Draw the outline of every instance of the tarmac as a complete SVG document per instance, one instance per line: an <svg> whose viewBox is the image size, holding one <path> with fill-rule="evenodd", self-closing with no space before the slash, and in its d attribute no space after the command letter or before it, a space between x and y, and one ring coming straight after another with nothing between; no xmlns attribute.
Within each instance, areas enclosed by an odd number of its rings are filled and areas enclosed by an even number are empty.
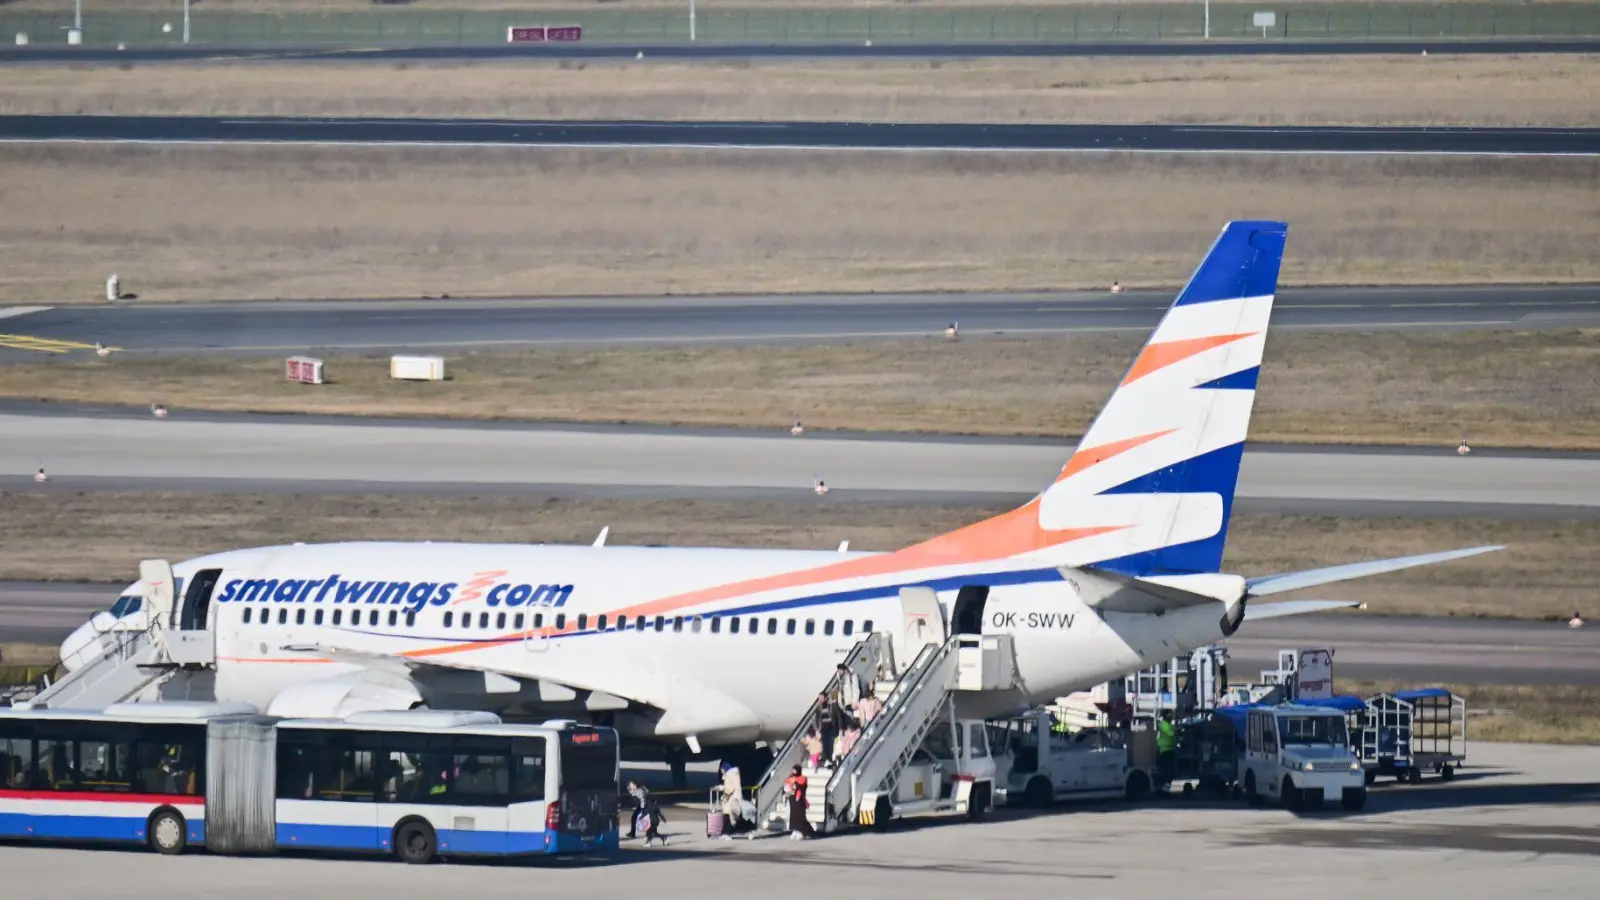
<svg viewBox="0 0 1600 900"><path fill-rule="evenodd" d="M516 864L449 864L415 868L386 860L292 857L227 858L197 854L172 859L145 852L23 847L0 847L8 898L116 897L120 900L165 900L226 894L238 900L372 896L388 898L578 896L589 898L677 897L795 900L834 897L910 900L957 896L1026 897L1044 893L1096 900L1236 900L1239 896L1318 897L1385 896L1458 900L1591 896L1600 867L1600 748L1468 744L1468 764L1453 782L1378 786L1359 815L1334 811L1302 815L1229 801L1167 799L1139 805L1094 804L1044 811L1000 809L981 824L948 817L901 820L886 834L849 833L798 843L778 837L720 842L703 837L704 804L667 809L666 847L642 848L632 841L609 857Z"/></svg>
<svg viewBox="0 0 1600 900"><path fill-rule="evenodd" d="M1600 128L1487 127L1299 126L899 123L800 121L727 122L437 119L214 116L0 115L0 141L42 143L236 144L241 143L390 145L770 149L813 150L1106 152L1326 154L1438 154L1484 156L1592 156L1600 154Z"/></svg>

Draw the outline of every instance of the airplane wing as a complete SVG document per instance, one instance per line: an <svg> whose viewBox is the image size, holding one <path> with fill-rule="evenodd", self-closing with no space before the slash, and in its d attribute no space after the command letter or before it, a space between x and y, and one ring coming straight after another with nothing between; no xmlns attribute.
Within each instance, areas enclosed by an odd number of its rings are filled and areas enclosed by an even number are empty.
<svg viewBox="0 0 1600 900"><path fill-rule="evenodd" d="M1459 559L1503 549L1503 544L1476 547L1403 557L1367 561L1298 572L1259 577L1246 580L1247 596L1254 597L1263 596L1400 570L1412 567Z"/></svg>
<svg viewBox="0 0 1600 900"><path fill-rule="evenodd" d="M1246 622L1310 613L1328 611L1336 609L1358 607L1363 605L1358 601L1318 600L1293 600L1246 607L1244 618Z"/></svg>
<svg viewBox="0 0 1600 900"><path fill-rule="evenodd" d="M342 663L359 666L366 670L410 681L419 685L437 687L453 693L502 695L522 693L526 690L536 690L538 694L529 701L545 703L575 703L581 699L584 708L591 712L623 710L633 705L628 699L602 691L567 685L545 679L531 679L483 668L430 661L423 661L317 643L285 645L285 651L321 656Z"/></svg>

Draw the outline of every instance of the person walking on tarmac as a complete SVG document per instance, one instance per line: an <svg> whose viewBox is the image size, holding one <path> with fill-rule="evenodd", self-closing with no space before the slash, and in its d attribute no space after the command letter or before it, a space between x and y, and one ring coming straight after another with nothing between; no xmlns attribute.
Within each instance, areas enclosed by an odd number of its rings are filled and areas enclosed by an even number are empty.
<svg viewBox="0 0 1600 900"><path fill-rule="evenodd" d="M807 803L806 796L808 781L800 765L795 765L790 776L784 782L784 792L789 802L789 827L791 840L803 840L813 836L812 828L806 816Z"/></svg>
<svg viewBox="0 0 1600 900"><path fill-rule="evenodd" d="M1175 757L1177 746L1177 731L1170 711L1164 711L1157 725L1158 779L1163 790L1169 786L1175 775Z"/></svg>

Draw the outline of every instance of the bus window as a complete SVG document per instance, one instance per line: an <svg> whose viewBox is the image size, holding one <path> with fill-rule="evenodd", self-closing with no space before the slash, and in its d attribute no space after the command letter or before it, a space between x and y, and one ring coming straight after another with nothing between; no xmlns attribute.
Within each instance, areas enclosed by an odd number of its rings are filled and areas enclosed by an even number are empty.
<svg viewBox="0 0 1600 900"><path fill-rule="evenodd" d="M314 799L361 802L373 802L375 795L374 753L371 749L357 745L371 740L370 736L362 733L333 731L329 733L328 745L319 756L314 783Z"/></svg>
<svg viewBox="0 0 1600 900"><path fill-rule="evenodd" d="M159 794L196 796L204 792L204 757L206 749L206 728L202 725L153 726L145 726L138 735L133 750L133 780L137 792Z"/></svg>
<svg viewBox="0 0 1600 900"><path fill-rule="evenodd" d="M514 738L512 744L511 802L541 801L545 798L546 764L546 740L542 737Z"/></svg>
<svg viewBox="0 0 1600 900"><path fill-rule="evenodd" d="M31 737L13 737L8 739L0 739L0 787L18 790L30 789L33 770L33 743Z"/></svg>
<svg viewBox="0 0 1600 900"><path fill-rule="evenodd" d="M452 766L447 735L389 734L384 736L383 744L388 750L378 777L380 802L418 803L448 803L449 776Z"/></svg>
<svg viewBox="0 0 1600 900"><path fill-rule="evenodd" d="M70 742L59 740L40 738L35 745L36 751L33 787L38 790L71 790L73 786L70 757Z"/></svg>
<svg viewBox="0 0 1600 900"><path fill-rule="evenodd" d="M124 742L115 743L102 740L79 740L77 744L77 787L81 790L96 792L131 792L133 788L129 773L132 754L131 744Z"/></svg>
<svg viewBox="0 0 1600 900"><path fill-rule="evenodd" d="M454 778L451 794L454 805L479 805L484 806L505 805L510 791L510 755L504 752L470 751L456 753L453 766ZM462 741L458 739L456 749L461 750Z"/></svg>

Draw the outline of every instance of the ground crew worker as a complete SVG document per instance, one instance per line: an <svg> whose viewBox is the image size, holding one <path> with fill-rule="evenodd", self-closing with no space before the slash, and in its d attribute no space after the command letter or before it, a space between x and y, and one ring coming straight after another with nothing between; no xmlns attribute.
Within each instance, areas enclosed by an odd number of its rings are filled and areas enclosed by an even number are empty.
<svg viewBox="0 0 1600 900"><path fill-rule="evenodd" d="M1161 719L1157 724L1158 776L1163 788L1170 784L1175 774L1175 754L1177 746L1177 731L1172 719L1172 715L1170 711L1162 713Z"/></svg>

